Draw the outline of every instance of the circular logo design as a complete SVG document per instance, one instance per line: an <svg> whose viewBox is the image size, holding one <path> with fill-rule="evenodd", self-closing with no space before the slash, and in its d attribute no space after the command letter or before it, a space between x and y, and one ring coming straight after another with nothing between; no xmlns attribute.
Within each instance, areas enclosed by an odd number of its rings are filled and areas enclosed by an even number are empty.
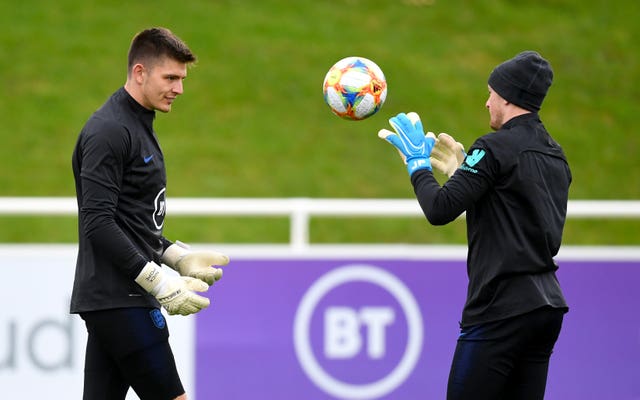
<svg viewBox="0 0 640 400"><path fill-rule="evenodd" d="M409 289L395 276L383 269L368 265L354 265L345 266L332 270L318 279L308 290L304 295L298 307L294 322L294 346L297 357L305 373L319 388L330 394L339 398L362 399L376 398L389 393L401 385L408 377L419 359L422 347L423 335L423 324L420 310L415 299ZM333 289L354 282L363 282L378 286L390 293L397 301L406 318L407 326L407 342L405 350L399 361L388 374L381 378L371 382L355 384L342 381L328 373L319 362L312 349L310 327L314 311L324 297Z"/></svg>
<svg viewBox="0 0 640 400"><path fill-rule="evenodd" d="M154 200L154 208L153 221L156 229L162 229L166 213L166 206L165 193L166 189L162 188L156 196Z"/></svg>

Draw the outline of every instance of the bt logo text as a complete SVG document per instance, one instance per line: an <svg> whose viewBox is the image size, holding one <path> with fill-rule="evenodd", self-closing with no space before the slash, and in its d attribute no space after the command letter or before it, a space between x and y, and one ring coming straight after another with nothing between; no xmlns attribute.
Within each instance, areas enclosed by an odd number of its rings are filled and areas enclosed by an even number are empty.
<svg viewBox="0 0 640 400"><path fill-rule="evenodd" d="M379 359L385 356L386 328L394 322L395 318L394 310L389 307L364 307L358 310L347 307L329 307L324 313L324 349L325 357L332 359L345 359L352 358L361 352L364 341L367 356L372 359ZM364 328L362 336L361 328Z"/></svg>

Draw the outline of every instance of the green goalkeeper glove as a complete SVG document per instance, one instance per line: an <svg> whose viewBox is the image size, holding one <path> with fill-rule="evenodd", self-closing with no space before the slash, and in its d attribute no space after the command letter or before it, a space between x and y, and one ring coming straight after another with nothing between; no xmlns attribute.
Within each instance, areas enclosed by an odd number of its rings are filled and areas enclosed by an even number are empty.
<svg viewBox="0 0 640 400"><path fill-rule="evenodd" d="M454 138L445 133L440 133L438 136L431 154L430 158L431 166L449 177L451 177L454 173L462 164L466 156L463 145L459 142L456 142Z"/></svg>
<svg viewBox="0 0 640 400"><path fill-rule="evenodd" d="M222 269L213 266L223 266L228 264L229 260L228 256L221 253L210 251L200 251L194 252L190 251L189 246L179 241L177 241L165 250L161 258L162 262L176 271L183 276L187 276L199 279L210 285L221 279L223 273Z"/></svg>
<svg viewBox="0 0 640 400"><path fill-rule="evenodd" d="M201 280L189 277L181 277L168 275L162 269L162 267L153 262L148 262L136 278L135 281L148 292L154 296L167 311L169 315L188 315L193 314L209 306L210 302L208 298L198 295L193 291L203 292L207 291L209 286Z"/></svg>

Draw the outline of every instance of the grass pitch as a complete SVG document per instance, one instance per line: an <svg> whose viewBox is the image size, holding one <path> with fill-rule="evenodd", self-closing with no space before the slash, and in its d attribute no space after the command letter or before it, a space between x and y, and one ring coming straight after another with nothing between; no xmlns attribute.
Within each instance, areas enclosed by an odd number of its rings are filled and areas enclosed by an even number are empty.
<svg viewBox="0 0 640 400"><path fill-rule="evenodd" d="M31 1L1 5L0 66L6 92L0 99L0 172L0 196L74 196L70 157L78 133L88 116L125 81L127 48L134 33L149 26L167 26L185 40L200 59L185 81L185 95L177 100L170 115L159 114L155 124L167 159L169 197L278 197L411 198L413 194L404 168L391 148L375 136L379 128L386 127L388 118L401 111L419 111L428 130L449 132L466 145L488 131L486 79L493 66L525 49L535 49L552 62L556 78L540 114L546 126L566 151L574 174L571 199L640 199L639 136L635 131L640 108L639 24L639 4L634 1L492 1L476 2L420 0L238 1L140 2ZM390 88L387 103L378 114L362 122L345 121L333 116L322 100L321 83L328 68L338 59L357 54L374 60L384 70ZM464 222L434 228L421 219L313 220L311 241L325 243L348 242L464 243ZM256 242L289 240L286 220L219 218L218 219L168 218L166 236L192 242ZM71 218L1 218L0 241L75 242L75 221ZM639 221L568 221L565 244L638 244Z"/></svg>

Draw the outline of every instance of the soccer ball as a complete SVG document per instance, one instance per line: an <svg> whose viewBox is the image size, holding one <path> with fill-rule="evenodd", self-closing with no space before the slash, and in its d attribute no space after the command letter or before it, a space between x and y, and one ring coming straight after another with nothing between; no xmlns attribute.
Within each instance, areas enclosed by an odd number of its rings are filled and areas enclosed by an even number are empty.
<svg viewBox="0 0 640 400"><path fill-rule="evenodd" d="M333 113L345 119L352 120L360 120L370 117L380 110L385 101L387 94L387 85L385 77L379 66L369 59L361 57L347 57L336 62L330 69L326 75L323 84L324 99L331 109Z"/></svg>

